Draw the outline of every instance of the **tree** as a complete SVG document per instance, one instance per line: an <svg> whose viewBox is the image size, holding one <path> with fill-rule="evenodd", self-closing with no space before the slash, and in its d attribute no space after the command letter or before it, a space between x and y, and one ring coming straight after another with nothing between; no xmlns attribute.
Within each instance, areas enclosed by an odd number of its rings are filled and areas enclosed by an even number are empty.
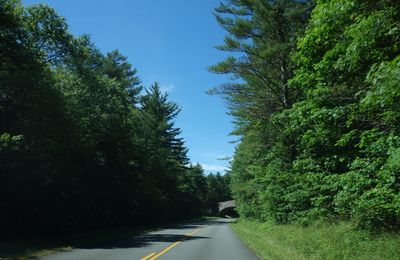
<svg viewBox="0 0 400 260"><path fill-rule="evenodd" d="M146 171L147 177L154 188L153 195L158 197L159 204L156 208L161 212L157 212L161 217L170 214L174 214L170 207L174 203L174 209L179 210L179 201L174 198L178 195L177 188L177 180L186 170L185 165L189 162L186 156L187 150L185 147L183 139L179 137L181 130L174 126L174 119L180 111L179 107L175 103L168 100L168 94L161 92L159 85L155 83L147 90L140 103L141 106L140 113L144 136L144 152L146 155Z"/></svg>
<svg viewBox="0 0 400 260"><path fill-rule="evenodd" d="M400 10L398 4L392 1L318 1L317 6L313 13L309 28L299 42L299 50L295 57L300 65L291 83L300 87L307 93L305 101L301 102L290 112L293 119L292 131L296 131L301 141L298 145L299 155L295 163L310 169L303 178L311 180L310 186L314 188L310 195L311 210L338 215L343 219L352 219L361 227L375 230L399 228L399 205L396 200L398 192L397 166L394 162L399 145L398 109L392 102L400 97L393 81L399 70L396 64L399 58L400 51L398 26ZM376 95L379 88L380 98ZM388 88L392 89L389 95Z"/></svg>
<svg viewBox="0 0 400 260"><path fill-rule="evenodd" d="M238 121L241 142L237 147L232 165L232 190L241 216L275 221L279 223L298 222L306 224L318 219L352 220L358 227L374 231L396 230L400 227L399 204L398 152L400 145L399 128L399 95L397 79L399 74L399 7L396 1L317 1L306 30L300 35L305 24L286 20L299 34L292 34L287 43L287 55L289 59L288 78L280 77L268 64L259 66L269 69L261 74L275 79L276 86L287 87L290 94L284 98L274 92L268 82L264 84L266 96L262 100L269 102L268 96L273 97L272 109L254 109L257 98L257 90L245 87L255 83L245 75L240 75L241 64L246 64L246 68L259 65L256 60L230 58L213 69L222 72L233 72L244 81L243 87L232 88L230 93L226 91L228 103ZM229 5L222 5L218 11L236 14L236 18L219 18L229 33L243 38L248 46L257 46L268 55L280 46L266 39L262 41L271 45L255 45L244 32L251 32L253 18L261 8L254 3L262 2L264 6L284 6L291 1L231 1ZM301 18L307 18L308 12L301 8L306 2L297 0L296 9ZM283 23L279 16L266 12L273 21L266 24ZM242 46L236 41L227 40L233 51ZM290 100L287 107L282 100ZM260 116L251 116L255 110ZM269 20L265 17L259 24ZM248 94L248 101L242 96ZM293 47L297 41L297 50ZM243 20L242 16L250 17ZM291 10L285 8L276 10Z"/></svg>
<svg viewBox="0 0 400 260"><path fill-rule="evenodd" d="M273 113L290 107L300 94L298 89L289 87L288 80L293 76L293 66L289 56L296 43L296 37L304 30L311 7L310 1L279 1L249 0L242 1L230 0L223 3L215 10L217 21L229 34L225 37L225 44L217 48L221 50L232 53L228 58L209 68L213 73L230 74L235 78L241 79L243 83L235 83L225 84L209 92L223 94L227 101L230 112L237 121L238 134L243 134L241 128L261 122L265 123Z"/></svg>
<svg viewBox="0 0 400 260"><path fill-rule="evenodd" d="M207 188L207 199L206 201L208 210L211 210L211 213L216 214L218 213L218 203L221 202L229 200L232 198L231 195L229 184L229 180L230 176L228 174L222 175L218 172L215 174L210 174L206 176Z"/></svg>
<svg viewBox="0 0 400 260"><path fill-rule="evenodd" d="M199 163L195 165L189 165L188 169L181 174L178 178L178 199L179 203L183 206L182 209L187 216L195 217L205 213L208 187L207 188L206 178L203 169Z"/></svg>
<svg viewBox="0 0 400 260"><path fill-rule="evenodd" d="M65 24L62 19L55 16L54 10L40 5L33 8L24 9L18 1L0 1L0 11L1 23L0 56L1 61L0 70L0 166L1 200L0 205L2 213L1 222L7 224L1 228L6 232L13 230L19 232L28 230L45 228L45 224L42 220L52 222L52 215L45 215L46 208L54 202L53 198L58 197L53 185L60 177L57 171L63 164L58 160L60 155L65 153L69 139L68 126L68 121L63 108L63 99L61 93L52 87L55 82L49 62L61 57L60 53L53 50L66 46L68 35L64 30ZM48 29L52 31L53 39L47 39ZM30 216L29 221L21 216ZM54 207L54 212L58 212L59 208Z"/></svg>
<svg viewBox="0 0 400 260"><path fill-rule="evenodd" d="M177 104L167 100L167 94L162 94L157 84L142 96L138 73L118 50L105 54L101 53L87 35L76 37L69 33L67 23L50 7L43 5L35 5L25 9L18 0L2 0L0 4L0 188L1 231L15 234L26 233L63 232L132 225L141 225L158 221L193 217L201 214L202 195L195 193L203 190L201 169L187 168L186 150L178 128L174 127L173 121L179 111ZM190 211L185 211L185 206L200 205Z"/></svg>
<svg viewBox="0 0 400 260"><path fill-rule="evenodd" d="M211 90L210 93L222 94L226 100L231 114L234 118L236 128L232 134L239 135L241 143L237 146L232 164L232 188L237 207L242 216L264 218L267 205L264 191L270 190L264 178L270 178L269 174L279 175L280 172L265 170L269 167L277 168L276 163L285 168L296 155L294 135L287 135L284 130L287 119L282 112L288 109L303 96L302 90L294 85L290 87L288 83L293 74L295 65L290 58L291 53L295 49L297 38L304 30L307 24L309 15L313 7L313 1L273 1L257 0L235 1L223 2L216 10L216 17L221 27L228 32L223 46L217 47L221 50L232 53L227 59L211 67L212 72L232 75L234 79L239 79L239 83L230 83Z"/></svg>

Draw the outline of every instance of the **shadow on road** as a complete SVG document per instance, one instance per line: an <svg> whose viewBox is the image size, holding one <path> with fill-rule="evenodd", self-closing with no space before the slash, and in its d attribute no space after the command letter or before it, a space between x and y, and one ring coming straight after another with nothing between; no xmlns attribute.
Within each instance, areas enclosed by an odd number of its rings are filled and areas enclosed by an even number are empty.
<svg viewBox="0 0 400 260"><path fill-rule="evenodd" d="M209 239L209 237L199 236L186 236L183 234L143 233L145 234L128 237L122 240L102 243L100 245L99 243L90 245L86 245L77 247L83 249L103 249L126 248L137 248L149 246L153 243L162 242L167 242L171 243L173 242L185 240L186 241L198 239ZM190 223L170 226L165 229L168 232L175 233L174 230L185 230L191 231L202 227L206 225L208 226L217 225L224 225L236 221L233 219L218 219L212 220L201 221Z"/></svg>
<svg viewBox="0 0 400 260"><path fill-rule="evenodd" d="M165 226L162 232L154 232L138 234L136 230L130 231L124 231L126 230L107 232L109 231L103 231L85 234L71 235L48 237L37 237L33 239L11 243L0 243L0 259L6 256L10 256L12 260L14 256L18 256L22 251L32 250L37 252L54 248L65 248L94 249L107 249L120 248L124 249L131 248L147 247L153 243L162 242L168 242L170 243L183 240L188 241L198 239L210 239L210 237L198 236L188 236L173 233L185 233L185 229L189 232L207 225L207 226L224 225L235 221L235 219L220 219L211 220L202 220L194 222L189 222L184 224Z"/></svg>
<svg viewBox="0 0 400 260"><path fill-rule="evenodd" d="M173 225L165 227L167 229L179 229L177 230L186 229L195 229L199 228L203 225L205 224L199 223L193 223L189 224Z"/></svg>
<svg viewBox="0 0 400 260"><path fill-rule="evenodd" d="M169 229L194 229L199 228L205 225L210 225L208 226L217 225L223 225L231 223L236 221L236 219L232 219L222 219L210 220L206 220L195 222L190 223L186 224L174 225L167 226L164 228Z"/></svg>
<svg viewBox="0 0 400 260"><path fill-rule="evenodd" d="M153 243L162 242L171 242L169 243L180 241L187 241L199 239L209 239L209 237L199 236L189 236L174 234L144 234L142 235L136 236L119 241L110 242L106 243L92 245L88 245L76 247L82 249L106 249L129 248L139 248L148 246Z"/></svg>

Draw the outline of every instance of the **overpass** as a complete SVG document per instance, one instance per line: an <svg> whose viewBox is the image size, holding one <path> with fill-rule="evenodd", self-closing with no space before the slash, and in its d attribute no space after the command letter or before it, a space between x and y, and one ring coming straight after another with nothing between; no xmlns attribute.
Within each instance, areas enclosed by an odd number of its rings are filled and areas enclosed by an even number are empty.
<svg viewBox="0 0 400 260"><path fill-rule="evenodd" d="M225 215L232 216L236 216L238 215L235 209L236 207L234 199L229 201L219 202L218 205L219 216L227 216Z"/></svg>

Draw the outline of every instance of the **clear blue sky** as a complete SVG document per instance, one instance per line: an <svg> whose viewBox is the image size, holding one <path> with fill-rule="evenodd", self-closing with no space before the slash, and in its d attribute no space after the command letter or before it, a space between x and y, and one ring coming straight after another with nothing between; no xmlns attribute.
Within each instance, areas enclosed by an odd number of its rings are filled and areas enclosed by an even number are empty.
<svg viewBox="0 0 400 260"><path fill-rule="evenodd" d="M148 86L155 81L159 82L163 89L170 93L170 99L178 103L183 110L176 121L176 126L183 130L183 137L189 150L189 157L193 163L200 163L207 172L222 171L230 163L217 159L232 155L235 145L227 143L235 138L227 136L232 129L231 119L226 113L224 101L218 96L209 96L205 94L208 89L227 81L227 77L213 74L207 71L207 67L223 59L228 54L218 51L214 47L222 43L225 33L218 25L212 13L214 8L218 6L220 0L40 0L22 0L25 5L40 3L48 4L67 20L71 32L76 35L89 34L95 44L103 53L116 49L129 58L130 63L136 68L144 86Z"/></svg>

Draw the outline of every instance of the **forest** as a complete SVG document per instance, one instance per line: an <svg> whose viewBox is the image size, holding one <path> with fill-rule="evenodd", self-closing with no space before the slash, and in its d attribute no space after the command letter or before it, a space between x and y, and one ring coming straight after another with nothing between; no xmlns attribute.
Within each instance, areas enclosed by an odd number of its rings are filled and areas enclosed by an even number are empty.
<svg viewBox="0 0 400 260"><path fill-rule="evenodd" d="M180 112L179 106L170 100L157 83L146 87L142 86L138 72L118 50L104 54L97 48L88 35L76 36L70 33L65 19L49 6L40 4L24 7L19 0L0 0L0 229L4 240L9 235L24 235L86 231L119 227L152 225L193 218L208 214L218 214L217 203L231 198L229 187L229 175L213 174L205 175L201 165L190 163L181 131L173 122Z"/></svg>
<svg viewBox="0 0 400 260"><path fill-rule="evenodd" d="M156 82L150 86L143 86L138 72L118 50L102 53L88 35L75 36L70 32L66 20L50 7L42 4L25 7L19 0L0 0L0 228L3 234L26 234L71 232L130 226L142 226L194 218L207 214L217 214L217 203L234 198L241 218L281 224L299 223L306 226L320 220L331 222L348 221L357 229L374 232L395 232L400 230L400 4L397 0L274 0L223 0L213 13L219 25L227 32L223 43L216 48L227 54L227 58L209 67L211 73L231 75L231 81L209 90L209 95L220 95L224 98L234 123L232 135L237 138L236 148L228 174L205 174L200 164L190 162L180 128L174 125L181 109Z"/></svg>
<svg viewBox="0 0 400 260"><path fill-rule="evenodd" d="M372 232L399 231L400 225L400 2L396 0L316 0L279 0L275 1L255 0L228 0L222 2L215 10L217 21L226 32L224 43L217 48L227 53L227 58L209 68L212 73L231 75L232 81L210 90L210 94L222 95L236 124L233 133L238 139L231 170L231 187L240 217L281 224L299 223L306 226L317 221L335 222L342 221L350 222L355 228Z"/></svg>

